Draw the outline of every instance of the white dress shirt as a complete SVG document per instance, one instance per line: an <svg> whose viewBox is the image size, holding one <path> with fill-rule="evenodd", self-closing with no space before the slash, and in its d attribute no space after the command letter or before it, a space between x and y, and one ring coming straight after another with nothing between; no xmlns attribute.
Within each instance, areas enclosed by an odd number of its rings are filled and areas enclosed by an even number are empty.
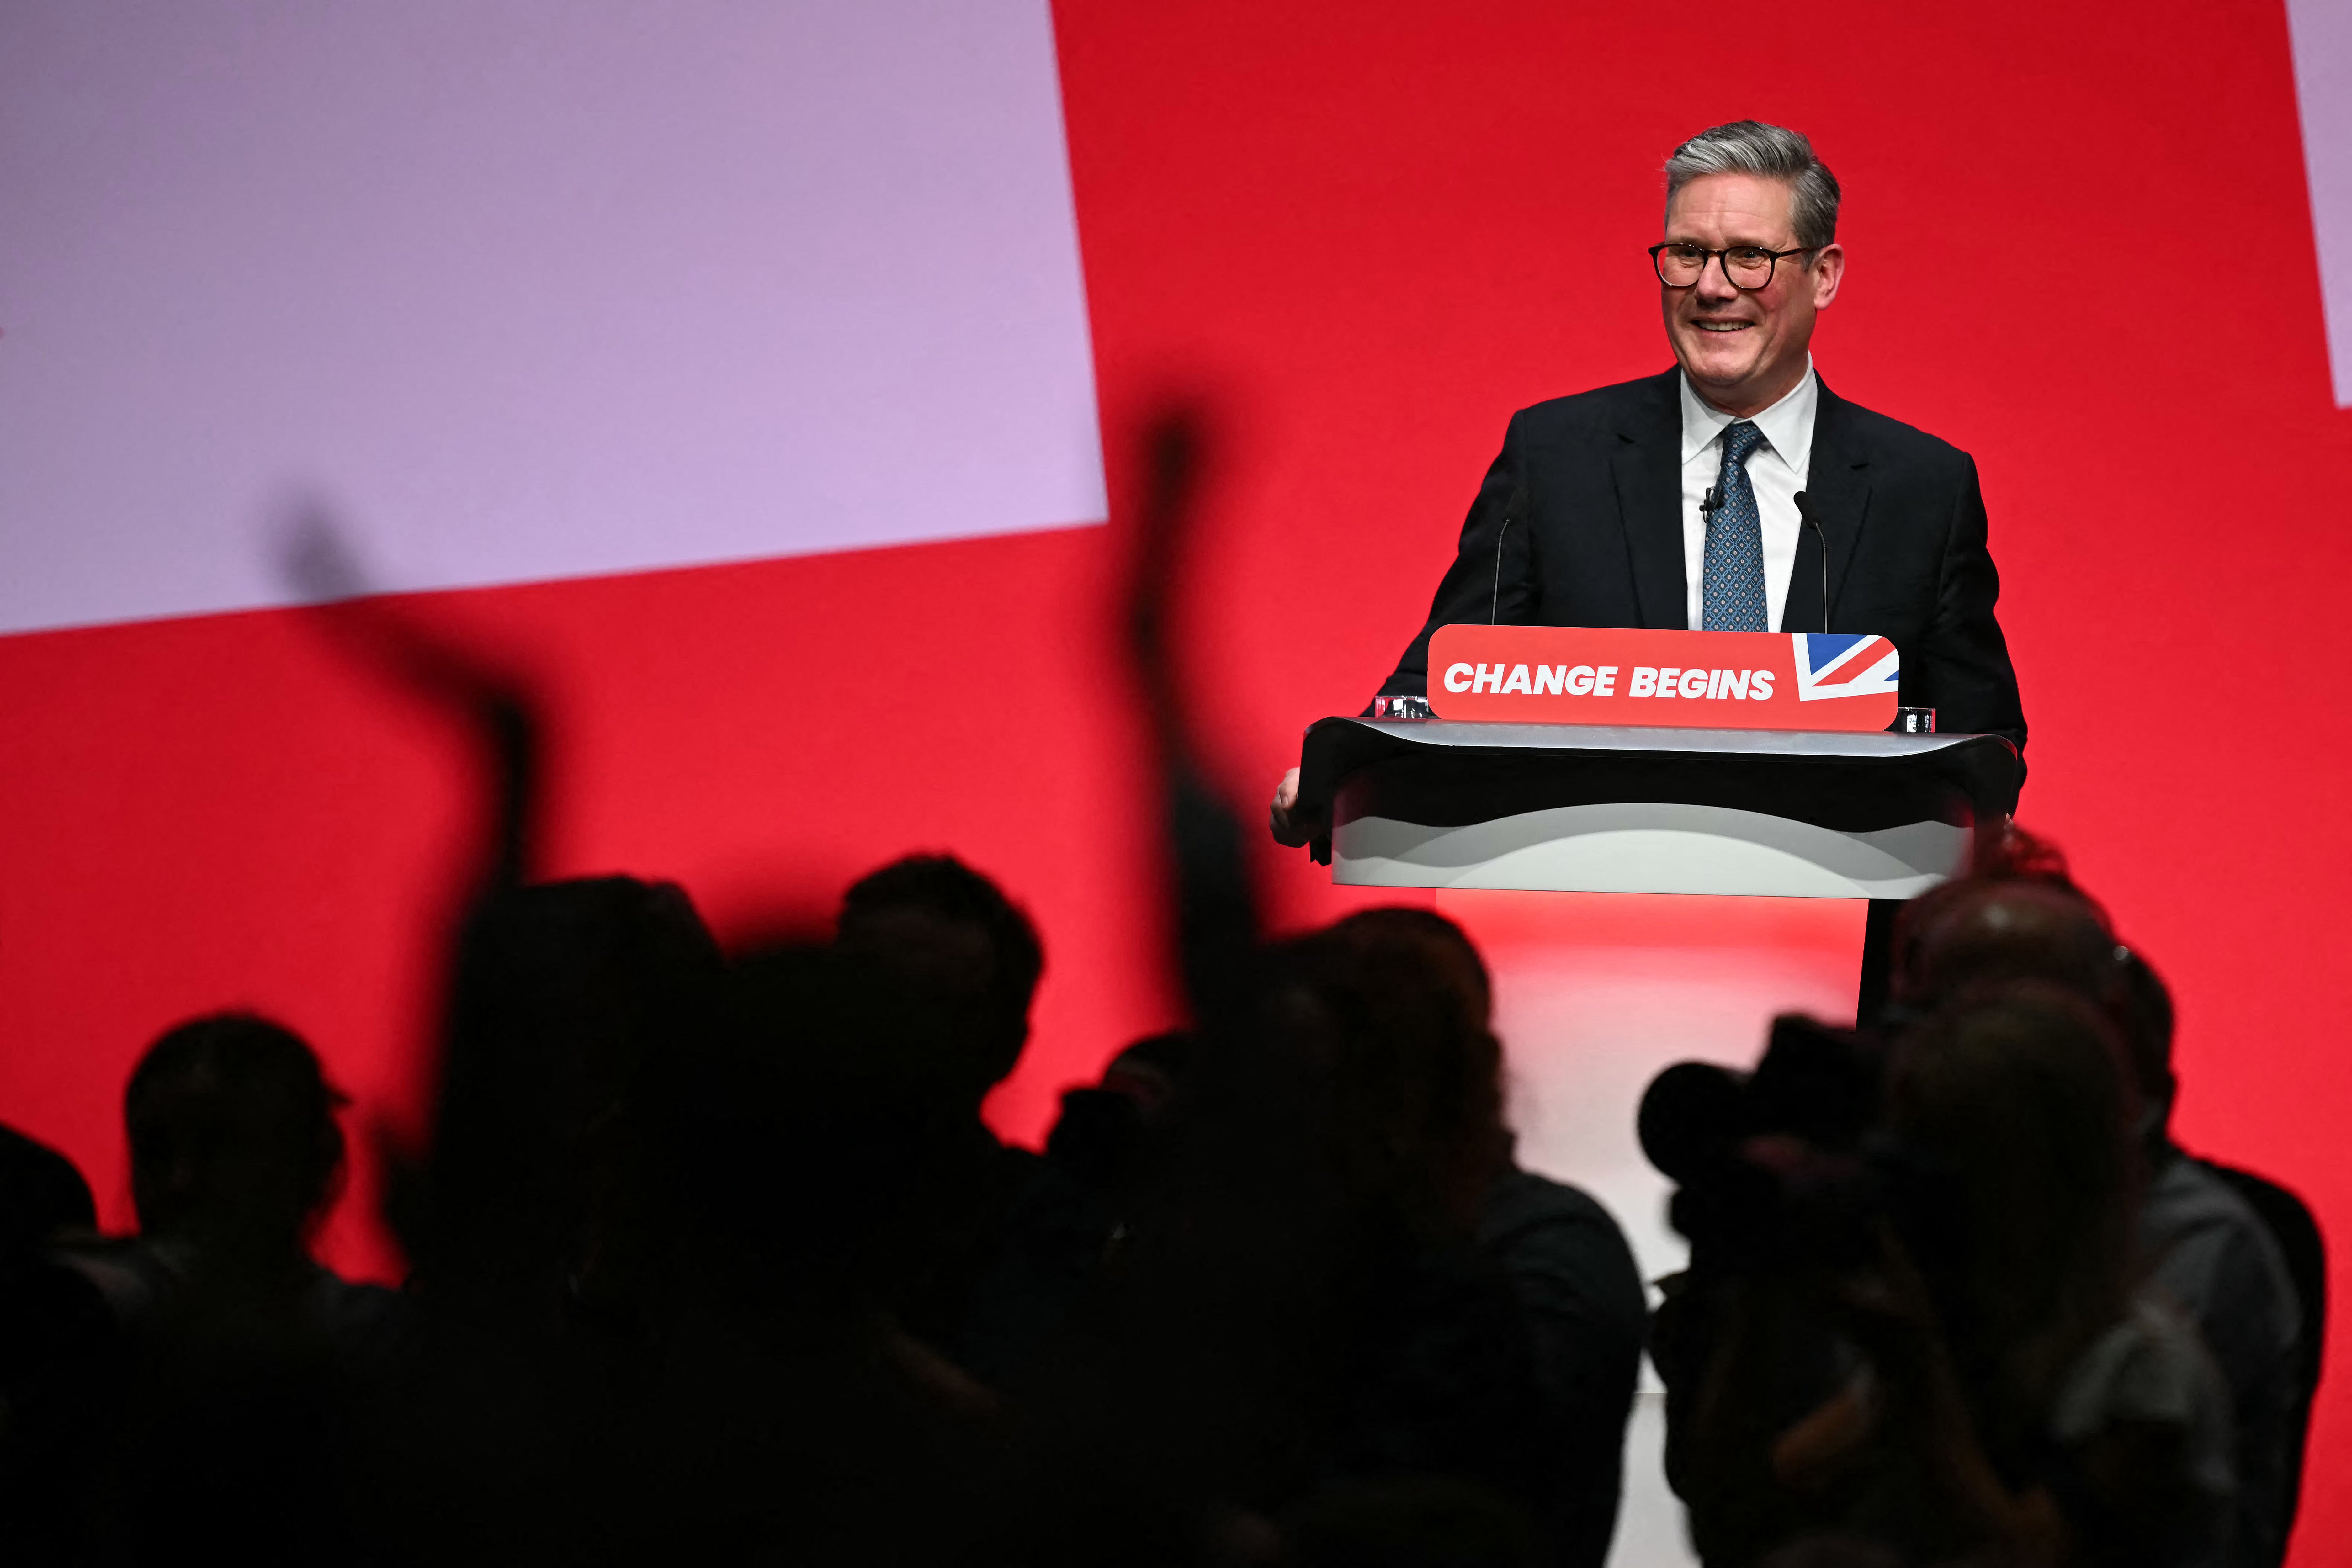
<svg viewBox="0 0 2352 1568"><path fill-rule="evenodd" d="M1767 607L1771 631L1780 631L1802 521L1793 497L1806 486L1818 401L1818 384L1809 355L1805 374L1794 389L1752 419L1763 437L1745 464L1759 515ZM1701 506L1707 489L1719 481L1722 463L1721 432L1737 420L1701 400L1685 376L1678 378L1682 419L1682 504L1688 628L1702 628L1706 520Z"/></svg>

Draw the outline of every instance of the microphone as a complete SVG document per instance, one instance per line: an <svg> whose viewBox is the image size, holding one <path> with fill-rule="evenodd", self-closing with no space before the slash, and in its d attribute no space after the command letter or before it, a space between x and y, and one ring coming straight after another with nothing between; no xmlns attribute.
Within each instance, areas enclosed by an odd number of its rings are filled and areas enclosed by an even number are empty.
<svg viewBox="0 0 2352 1568"><path fill-rule="evenodd" d="M1498 623L1499 587L1504 543L1509 528L1515 521L1524 522L1529 498L1528 487L1524 482L1516 486L1506 504L1497 537L1493 587L1490 596L1490 624Z"/></svg>
<svg viewBox="0 0 2352 1568"><path fill-rule="evenodd" d="M1703 519L1711 523L1712 513L1722 508L1725 503L1721 495L1719 484L1710 485L1705 493L1700 503Z"/></svg>
<svg viewBox="0 0 2352 1568"><path fill-rule="evenodd" d="M1829 603L1827 583L1827 549L1825 538L1819 520L1810 505L1807 493L1801 490L1795 493L1794 499L1804 527L1810 528L1815 537L1820 562L1820 577L1822 594L1822 633L1829 632Z"/></svg>

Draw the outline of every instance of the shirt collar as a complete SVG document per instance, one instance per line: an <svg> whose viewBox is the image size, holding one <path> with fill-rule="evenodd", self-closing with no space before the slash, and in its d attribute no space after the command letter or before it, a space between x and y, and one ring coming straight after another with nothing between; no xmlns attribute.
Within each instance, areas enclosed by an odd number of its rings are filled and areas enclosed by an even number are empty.
<svg viewBox="0 0 2352 1568"><path fill-rule="evenodd" d="M1819 385L1809 353L1805 374L1790 392L1751 418L1768 444L1793 471L1801 476L1807 472L1818 400ZM1681 460L1685 464L1711 444L1736 418L1707 403L1693 391L1686 374L1678 377L1682 425Z"/></svg>

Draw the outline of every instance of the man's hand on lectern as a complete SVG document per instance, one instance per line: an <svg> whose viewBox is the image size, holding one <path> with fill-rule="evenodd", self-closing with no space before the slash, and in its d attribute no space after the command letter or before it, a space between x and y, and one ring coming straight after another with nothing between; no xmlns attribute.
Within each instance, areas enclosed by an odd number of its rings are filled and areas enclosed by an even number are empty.
<svg viewBox="0 0 2352 1568"><path fill-rule="evenodd" d="M1276 842L1287 847L1305 847L1328 830L1319 812L1303 811L1298 807L1300 770L1294 767L1286 772L1277 785L1269 810L1270 831Z"/></svg>

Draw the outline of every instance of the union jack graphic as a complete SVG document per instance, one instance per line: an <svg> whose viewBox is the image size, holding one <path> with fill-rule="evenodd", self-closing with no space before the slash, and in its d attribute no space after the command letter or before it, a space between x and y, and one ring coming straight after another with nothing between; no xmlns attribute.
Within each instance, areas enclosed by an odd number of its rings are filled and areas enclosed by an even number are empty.
<svg viewBox="0 0 2352 1568"><path fill-rule="evenodd" d="M1799 701L1811 701L1898 692L1899 652L1884 636L1795 632L1792 636Z"/></svg>

